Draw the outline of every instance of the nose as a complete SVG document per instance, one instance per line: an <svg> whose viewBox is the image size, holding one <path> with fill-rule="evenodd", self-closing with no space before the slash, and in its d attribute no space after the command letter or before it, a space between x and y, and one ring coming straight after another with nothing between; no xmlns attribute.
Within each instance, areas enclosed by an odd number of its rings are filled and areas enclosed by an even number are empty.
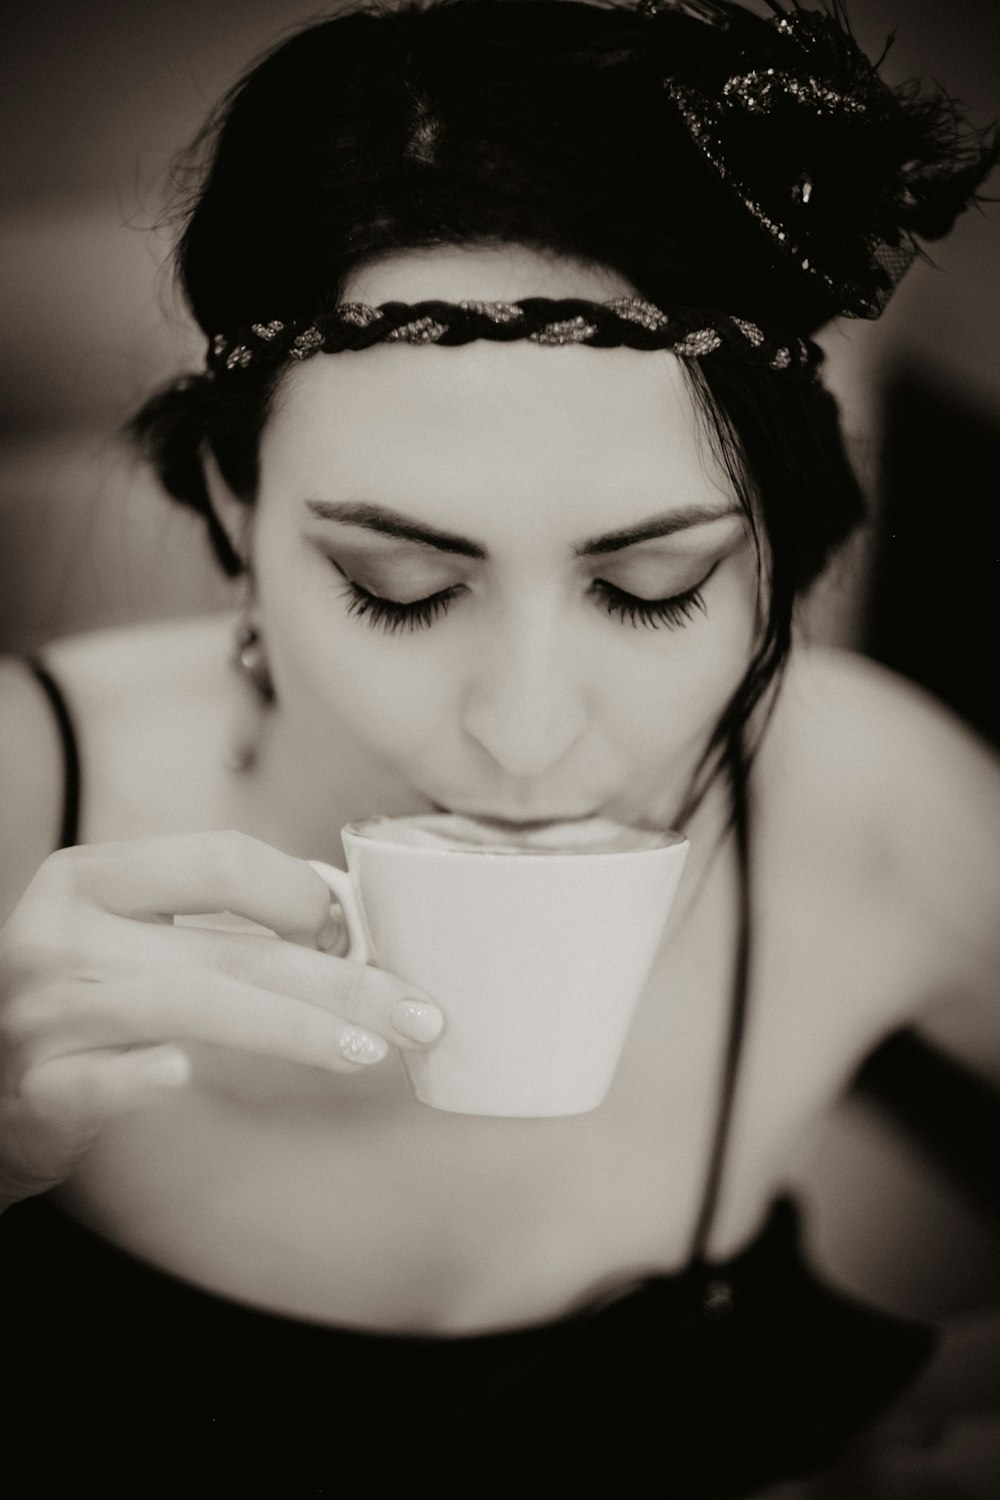
<svg viewBox="0 0 1000 1500"><path fill-rule="evenodd" d="M557 766L583 735L587 721L585 695L575 667L570 641L561 646L554 621L544 621L535 615L496 635L478 663L474 676L467 686L463 707L463 728L511 778L538 778Z"/></svg>

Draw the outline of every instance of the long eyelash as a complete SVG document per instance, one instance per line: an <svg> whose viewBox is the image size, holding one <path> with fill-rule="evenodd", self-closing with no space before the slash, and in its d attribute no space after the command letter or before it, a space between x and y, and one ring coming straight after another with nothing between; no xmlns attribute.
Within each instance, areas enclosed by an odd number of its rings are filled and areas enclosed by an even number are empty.
<svg viewBox="0 0 1000 1500"><path fill-rule="evenodd" d="M642 626L650 629L683 627L696 613L706 613L703 589L715 571L717 563L699 584L685 592L667 599L652 601L633 596L603 579L594 579L591 589L603 603L609 614L623 623L631 623L634 629Z"/></svg>
<svg viewBox="0 0 1000 1500"><path fill-rule="evenodd" d="M452 602L462 591L460 584L450 587L424 599L403 604L371 593L343 575L347 584L348 614L390 635L427 628L449 609ZM697 612L706 613L703 590L715 570L714 566L700 584L684 593L665 600L651 601L631 595L603 579L594 579L590 590L599 598L610 615L624 623L651 629L683 627Z"/></svg>
<svg viewBox="0 0 1000 1500"><path fill-rule="evenodd" d="M460 586L453 586L421 600L405 604L383 598L367 591L351 580L347 580L348 615L365 620L371 626L391 635L404 630L413 631L429 627L441 615L446 612L452 601L461 591Z"/></svg>

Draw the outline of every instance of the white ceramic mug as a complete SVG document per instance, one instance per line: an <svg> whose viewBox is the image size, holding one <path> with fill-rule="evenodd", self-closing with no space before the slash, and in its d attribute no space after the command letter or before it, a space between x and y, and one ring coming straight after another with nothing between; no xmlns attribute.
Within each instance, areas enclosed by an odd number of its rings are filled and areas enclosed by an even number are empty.
<svg viewBox="0 0 1000 1500"><path fill-rule="evenodd" d="M637 1002L642 994L682 872L689 844L679 833L627 829L603 821L549 826L531 847L511 842L492 826L437 814L419 818L372 818L349 824L341 831L349 872L312 861L343 909L350 937L349 959L377 964L414 983L439 1002L446 1018L444 1034L427 1053L401 1052L416 1098L438 1109L469 1114L528 1117L573 1115L599 1106L611 1083ZM428 839L413 841L416 826Z"/></svg>

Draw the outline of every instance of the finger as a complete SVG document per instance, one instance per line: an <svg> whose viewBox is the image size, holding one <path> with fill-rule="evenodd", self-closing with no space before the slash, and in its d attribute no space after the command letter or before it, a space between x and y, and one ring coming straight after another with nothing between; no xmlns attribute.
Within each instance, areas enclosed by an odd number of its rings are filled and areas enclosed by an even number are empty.
<svg viewBox="0 0 1000 1500"><path fill-rule="evenodd" d="M75 1021L78 1043L89 1048L115 1046L148 1046L155 1043L195 1041L344 1073L381 1061L388 1052L386 1039L324 1008L266 990L236 978L204 969L170 968L80 988ZM61 1050L65 1051L65 1030Z"/></svg>
<svg viewBox="0 0 1000 1500"><path fill-rule="evenodd" d="M187 969L197 995L196 970L220 974L259 990L320 1008L360 1027L379 1033L395 1046L410 1049L431 1046L444 1029L444 1017L432 997L400 976L310 948L253 933L227 933L198 927L156 927L105 917L109 929L101 935L103 948L114 955L114 973L124 982L132 972ZM89 989L75 1002L82 1006L102 1003L96 989Z"/></svg>
<svg viewBox="0 0 1000 1500"><path fill-rule="evenodd" d="M297 859L240 832L214 832L165 836L160 838L90 845L60 852L45 862L43 880L70 885L77 897L118 915L147 920L166 919L178 915L226 911L245 917L287 937L308 936L315 941L330 916L332 898L327 885L306 861Z"/></svg>
<svg viewBox="0 0 1000 1500"><path fill-rule="evenodd" d="M64 1128L80 1130L83 1144L102 1119L140 1107L163 1093L184 1085L190 1076L190 1063L178 1046L164 1045L126 1050L100 1049L52 1058L38 1066L22 1080L22 1098L39 1117Z"/></svg>

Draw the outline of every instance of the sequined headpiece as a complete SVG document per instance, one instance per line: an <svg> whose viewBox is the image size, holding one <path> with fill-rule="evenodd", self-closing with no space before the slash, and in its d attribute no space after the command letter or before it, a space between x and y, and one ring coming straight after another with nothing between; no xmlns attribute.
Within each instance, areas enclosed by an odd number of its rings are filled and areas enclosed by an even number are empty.
<svg viewBox="0 0 1000 1500"><path fill-rule="evenodd" d="M209 355L210 370L226 374L291 360L302 361L320 352L335 353L368 348L379 343L456 346L479 340L502 342L529 340L541 346L581 345L667 351L687 358L726 357L765 365L772 369L811 372L819 362L821 352L812 342L767 330L754 321L716 311L688 308L662 309L637 297L621 297L602 302L573 299L524 298L518 301L424 301L414 304L391 302L378 306L357 302L341 302L304 325L275 320L212 339Z"/></svg>
<svg viewBox="0 0 1000 1500"><path fill-rule="evenodd" d="M919 250L915 237L932 240L946 234L997 157L997 144L966 126L958 107L943 94L923 96L911 85L891 89L857 44L850 29L845 0L818 0L819 11L792 0L764 0L773 15L765 21L730 0L640 0L638 11L646 23L650 49L662 63L662 85L701 154L783 255L811 280L826 306L826 316L878 317ZM696 48L682 78L672 68L679 24L713 33L712 44Z"/></svg>

